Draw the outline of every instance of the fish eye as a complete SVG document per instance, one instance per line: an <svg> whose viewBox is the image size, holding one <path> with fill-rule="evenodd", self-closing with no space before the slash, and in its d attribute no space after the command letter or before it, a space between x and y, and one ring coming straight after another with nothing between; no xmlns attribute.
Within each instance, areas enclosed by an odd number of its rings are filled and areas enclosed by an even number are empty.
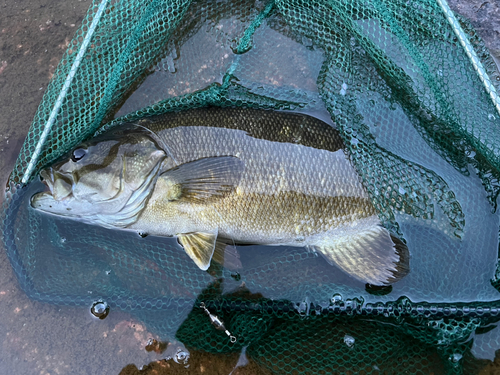
<svg viewBox="0 0 500 375"><path fill-rule="evenodd" d="M76 162L82 159L87 154L87 150L86 150L82 148L78 148L74 150L72 154L71 159L74 162Z"/></svg>

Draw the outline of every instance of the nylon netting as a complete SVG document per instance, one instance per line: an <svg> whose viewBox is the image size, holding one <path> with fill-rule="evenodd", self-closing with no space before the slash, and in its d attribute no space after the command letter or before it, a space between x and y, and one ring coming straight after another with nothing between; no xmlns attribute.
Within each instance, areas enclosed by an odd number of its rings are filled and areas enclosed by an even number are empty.
<svg viewBox="0 0 500 375"><path fill-rule="evenodd" d="M3 241L21 286L31 298L52 304L89 306L103 300L113 309L129 311L165 339L176 337L189 348L219 353L240 352L245 346L247 355L272 373L427 373L474 374L486 364L475 357L500 347L500 338L494 325L500 318L498 252L498 215L496 211L500 166L500 117L497 92L500 74L483 43L467 21L456 16L461 33L457 33L440 1L340 1L253 1L188 1L123 0L107 2L95 1L64 55L43 98L11 176L2 218ZM148 116L209 105L224 107L246 107L305 112L321 118L339 130L349 156L357 170L384 225L405 240L411 252L411 274L388 289L370 290L335 271L308 249L252 246L240 249L244 268L237 272L214 266L202 273L173 240L137 236L42 215L28 208L29 197L40 188L36 175L38 171L98 131ZM232 344L223 332L216 331L199 305L203 302L212 313L222 318L238 342Z"/></svg>

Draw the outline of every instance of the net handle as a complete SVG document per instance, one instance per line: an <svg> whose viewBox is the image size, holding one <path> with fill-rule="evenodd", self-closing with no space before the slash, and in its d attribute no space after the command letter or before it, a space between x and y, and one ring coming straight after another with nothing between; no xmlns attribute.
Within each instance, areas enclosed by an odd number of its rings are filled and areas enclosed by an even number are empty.
<svg viewBox="0 0 500 375"><path fill-rule="evenodd" d="M450 9L446 0L436 0L438 4L441 8L460 43L464 49L481 81L484 86L486 91L490 97L499 115L500 115L500 97L498 94L480 60L470 42L451 9Z"/></svg>
<svg viewBox="0 0 500 375"><path fill-rule="evenodd" d="M66 78L65 82L50 114L49 118L37 143L35 150L23 175L22 184L26 184L32 174L41 152L44 145L53 125L61 107L78 69L80 64L89 45L93 35L108 3L109 0L102 0L99 6L98 10L84 39L77 55Z"/></svg>

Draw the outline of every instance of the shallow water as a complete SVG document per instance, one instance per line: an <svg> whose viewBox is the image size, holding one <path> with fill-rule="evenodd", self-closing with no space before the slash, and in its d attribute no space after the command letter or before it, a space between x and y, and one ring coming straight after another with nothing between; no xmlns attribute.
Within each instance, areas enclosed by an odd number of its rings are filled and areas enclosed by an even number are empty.
<svg viewBox="0 0 500 375"><path fill-rule="evenodd" d="M106 319L98 320L91 316L89 310L95 292L86 285L78 285L88 295L89 307L58 306L29 300L19 287L4 251L0 251L0 333L2 344L0 354L0 369L2 373L21 374L79 374L96 373L117 374L126 364L135 363L138 367L154 360L171 356L182 359L183 345L174 343L163 353L148 352L144 349L150 337L158 338L158 332L148 331L148 327L135 315L114 309ZM0 42L4 48L0 50L0 106L2 115L0 119L0 176L5 182L53 70L89 5L89 1L82 1L53 4L41 1L30 1L1 7L0 16ZM416 255L412 257L413 272L402 282L397 284L387 299L393 299L394 295L405 295L416 301L442 301L441 291L446 290L449 301L488 300L498 299L498 292L489 285L496 257L498 215L490 213L480 217L474 217L479 205L483 205L481 212L489 212L485 199L468 200L470 191L476 191L480 196L481 186L478 179L461 177L447 165L431 165L436 158L425 158L432 150L421 151L425 144L411 143L404 146L402 151L388 139L377 139L395 153L439 169L446 181L453 186L466 213L468 222L465 249L449 266L448 273L426 275L426 269L441 256L443 261L450 260L449 254L437 254L418 239L426 236L445 247L454 246L456 240L442 235L421 221L405 217L400 218L410 246ZM283 269L277 280L260 278L259 264L253 264L254 273L240 273L251 292L264 294L267 298L312 299L322 295L316 286L303 284L292 293L265 286L280 283L290 289L291 283L301 280L289 275L294 269ZM213 80L219 81L234 57L228 47L228 62L219 66L195 61L199 66L175 67L176 54L166 58L164 71L180 73L161 80L148 80L135 94L146 95L158 86L167 87L172 77L181 77L182 69L214 69ZM267 249L249 247L242 250L242 260L251 262L255 257L265 263L266 257L280 259L289 256L281 248ZM231 370L238 360L238 355L204 358L196 365L212 368ZM314 87L307 85L319 68L316 61L295 61L311 68L299 79L309 88L307 101L318 100ZM336 275L336 281L348 283L347 294L362 295L366 301L384 300L380 296L374 297L342 275ZM119 113L127 113L141 102L133 95ZM262 83L256 89L276 82L267 82L268 77L258 77L259 72L247 72L253 74L252 79ZM294 76L277 75L279 68L272 78L279 82L289 82ZM320 259L311 258L309 266L314 270L323 267ZM225 291L230 291L239 285L239 278L224 285ZM455 283L452 276L458 272L464 277L464 285ZM103 265L97 277L106 278L110 269ZM189 85L190 91L204 86L202 82ZM131 277L129 287L139 288L138 281ZM68 273L69 281L72 272L84 271L67 268L60 271ZM187 308L178 317L180 323L191 309ZM159 293L153 285L143 285L143 289L151 288L151 293ZM479 356L491 357L494 347L487 353L477 352ZM488 244L474 252L474 243ZM58 265L45 258L48 269ZM310 257L296 248L294 255ZM347 334L344 339L347 345L353 338ZM282 56L286 56L286 41L280 41L284 44ZM150 264L146 258L133 260ZM254 50L244 55L251 60ZM268 41L278 43L280 35L274 35L277 39ZM117 240L124 240L120 234L115 234ZM155 239L147 238L143 241L153 243ZM412 132L411 124L404 131ZM105 229L102 236L111 236ZM466 285L467 280L478 280ZM313 108L321 114L322 108ZM495 334L496 330L482 336ZM175 242L168 245L175 249ZM303 269L305 276L309 269Z"/></svg>
<svg viewBox="0 0 500 375"><path fill-rule="evenodd" d="M155 359L158 355L145 352L144 347L149 337L153 337L143 326L129 315L118 312L101 321L92 317L88 308L51 305L30 300L19 286L2 245L0 247L0 374L94 374L99 373L118 374L123 367L132 362L141 365ZM34 0L30 1L5 1L0 3L0 178L3 187L4 186L46 87L64 51L90 5L90 1L79 1L59 2Z"/></svg>

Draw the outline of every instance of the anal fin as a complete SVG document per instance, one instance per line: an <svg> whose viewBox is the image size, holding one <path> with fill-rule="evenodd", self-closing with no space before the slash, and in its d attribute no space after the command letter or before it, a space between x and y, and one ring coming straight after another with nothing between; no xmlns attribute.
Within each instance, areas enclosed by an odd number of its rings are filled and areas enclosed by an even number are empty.
<svg viewBox="0 0 500 375"><path fill-rule="evenodd" d="M408 249L402 241L392 235L382 226L377 225L362 231L348 235L324 239L318 244L315 247L326 259L330 264L337 266L350 275L363 282L374 285L387 285L395 282L401 279L409 273L409 254Z"/></svg>
<svg viewBox="0 0 500 375"><path fill-rule="evenodd" d="M239 254L238 250L233 246L221 241L217 240L215 247L214 253L212 259L213 262L216 262L221 265L225 268L231 270L231 271L241 269L242 265Z"/></svg>
<svg viewBox="0 0 500 375"><path fill-rule="evenodd" d="M194 233L178 234L177 237L178 241L184 249L188 255L196 264L200 269L205 270L209 268L212 257L214 253L217 236L217 233L213 233L193 232Z"/></svg>

